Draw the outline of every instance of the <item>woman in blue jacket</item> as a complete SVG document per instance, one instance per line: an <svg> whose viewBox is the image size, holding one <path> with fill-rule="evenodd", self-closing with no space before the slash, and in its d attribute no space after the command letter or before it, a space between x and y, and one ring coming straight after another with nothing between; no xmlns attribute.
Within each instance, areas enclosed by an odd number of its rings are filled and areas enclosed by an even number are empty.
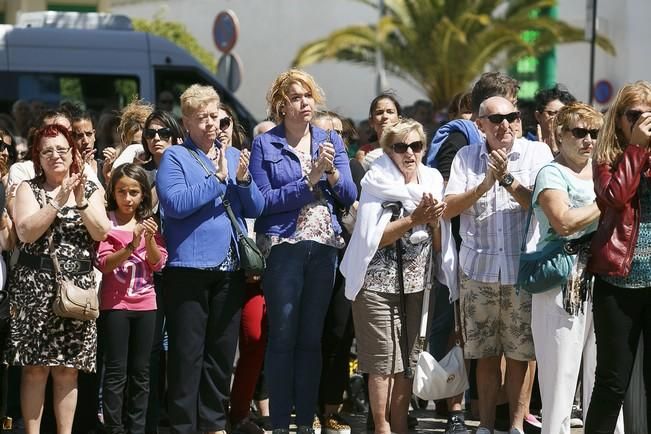
<svg viewBox="0 0 651 434"><path fill-rule="evenodd" d="M163 274L164 301L169 339L168 374L168 409L172 433L226 432L227 412L224 403L228 398L233 364L239 332L240 314L244 296L244 272L240 269L236 238L224 206L227 198L244 234L247 230L243 218L257 218L262 211L264 200L248 171L249 153L222 145L217 140L219 125L218 118L220 98L211 86L192 85L181 96L182 121L189 135L182 145L170 147L163 155L156 178L156 182L168 251L168 262Z"/></svg>
<svg viewBox="0 0 651 434"><path fill-rule="evenodd" d="M309 73L293 69L278 75L267 96L268 111L278 126L255 139L252 146L250 171L264 198L264 211L255 226L258 244L268 257L262 284L267 306L269 328L265 375L268 383L272 424L276 434L288 432L292 406L296 411L296 421L299 433L311 433L317 401L321 363L321 338L324 320L332 292L337 264L337 252L344 244L335 210L350 206L356 198L356 188L351 177L347 155L341 138L311 125L316 105L323 102L323 93Z"/></svg>

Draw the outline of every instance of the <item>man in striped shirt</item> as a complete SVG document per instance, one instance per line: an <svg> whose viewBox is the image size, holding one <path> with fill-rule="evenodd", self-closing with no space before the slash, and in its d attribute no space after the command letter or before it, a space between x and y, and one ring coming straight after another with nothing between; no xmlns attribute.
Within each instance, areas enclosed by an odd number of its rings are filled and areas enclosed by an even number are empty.
<svg viewBox="0 0 651 434"><path fill-rule="evenodd" d="M460 215L460 233L462 240L459 256L460 274L460 295L465 358L478 360L477 375L480 415L479 434L490 434L494 428L496 399L499 386L500 357L504 354L507 364L506 386L511 410L511 434L522 433L525 409L520 397L529 360L534 360L535 356L530 326L531 312L531 296L524 292L516 293L514 286L517 276L520 247L536 174L543 165L553 159L548 147L516 137L520 124L520 114L509 100L499 96L486 99L480 106L477 124L486 137L485 144L461 148L453 160L445 198L447 205L445 217L450 218Z"/></svg>

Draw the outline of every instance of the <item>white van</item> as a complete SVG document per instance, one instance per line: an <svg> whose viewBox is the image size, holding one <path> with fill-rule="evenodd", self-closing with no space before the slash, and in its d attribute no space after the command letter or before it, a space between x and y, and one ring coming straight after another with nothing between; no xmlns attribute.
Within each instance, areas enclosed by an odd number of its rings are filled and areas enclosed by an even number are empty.
<svg viewBox="0 0 651 434"><path fill-rule="evenodd" d="M154 104L162 90L171 91L177 98L192 83L210 84L218 91L224 102L235 110L244 129L250 132L256 121L247 109L217 80L215 76L186 51L167 40L150 34L133 31L129 17L109 14L65 12L32 12L21 14L15 26L0 24L0 112L10 112L12 103L19 99L31 101L40 100L53 107L66 100L82 102L86 108L99 112L106 109L119 109L129 102L134 94Z"/></svg>

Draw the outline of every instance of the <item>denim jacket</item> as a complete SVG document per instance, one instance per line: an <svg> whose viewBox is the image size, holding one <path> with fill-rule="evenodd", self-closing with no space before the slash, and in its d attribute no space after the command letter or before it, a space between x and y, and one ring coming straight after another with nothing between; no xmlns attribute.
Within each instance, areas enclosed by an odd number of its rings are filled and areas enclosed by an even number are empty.
<svg viewBox="0 0 651 434"><path fill-rule="evenodd" d="M257 218L262 211L264 203L262 196L254 181L247 185L239 185L236 181L236 174L240 153L237 149L231 147L225 148L228 168L228 177L225 183L220 182L214 175L215 169L210 159L188 137L183 145L172 146L164 152L156 177L156 188L162 210L164 230L168 251L168 266L198 268L210 268L219 266L225 258L234 236L231 224L222 202L222 196L229 200L233 212L238 220L243 233L247 233L244 218ZM193 150L212 174L208 175L189 150Z"/></svg>
<svg viewBox="0 0 651 434"><path fill-rule="evenodd" d="M284 237L291 236L295 231L299 213L303 206L316 200L316 196L310 189L306 179L302 172L300 161L287 142L283 123L255 138L252 145L250 171L264 198L264 212L255 222L255 232ZM334 165L339 172L339 178L332 188L324 176L315 188L320 190L327 200L331 215L335 232L340 234L341 228L334 211L336 207L349 207L356 200L356 188L351 176L348 158L342 139L338 134L329 134L316 126L310 126L312 159L317 159L319 144L328 141L333 143L335 151Z"/></svg>

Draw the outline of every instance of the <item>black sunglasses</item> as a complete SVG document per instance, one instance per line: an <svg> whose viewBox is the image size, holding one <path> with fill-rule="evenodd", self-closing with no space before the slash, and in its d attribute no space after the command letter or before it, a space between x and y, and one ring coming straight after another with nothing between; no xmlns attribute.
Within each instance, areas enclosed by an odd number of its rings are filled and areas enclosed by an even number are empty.
<svg viewBox="0 0 651 434"><path fill-rule="evenodd" d="M514 122L520 118L521 114L517 111L506 114L496 114L481 116L481 118L487 118L491 123L496 124L501 124L506 119L509 124Z"/></svg>
<svg viewBox="0 0 651 434"><path fill-rule="evenodd" d="M628 110L624 113L627 119L631 124L635 124L639 119L644 112L639 110Z"/></svg>
<svg viewBox="0 0 651 434"><path fill-rule="evenodd" d="M401 142L392 145L393 151L398 154L406 153L408 148L411 148L414 153L421 152L424 146L423 141L415 141L409 144Z"/></svg>
<svg viewBox="0 0 651 434"><path fill-rule="evenodd" d="M586 137L589 134L592 139L596 141L599 131L599 129L592 129L580 128L576 127L578 128L573 128L570 130L573 136L578 139L582 139Z"/></svg>
<svg viewBox="0 0 651 434"><path fill-rule="evenodd" d="M2 152L10 146L10 145L5 142L4 141L0 139L0 152Z"/></svg>
<svg viewBox="0 0 651 434"><path fill-rule="evenodd" d="M157 133L159 137L164 140L168 140L172 137L172 132L170 128L164 127L166 128L154 129L148 128L143 130L143 136L147 139L153 139Z"/></svg>
<svg viewBox="0 0 651 434"><path fill-rule="evenodd" d="M230 117L226 117L221 119L220 118L219 125L220 130L225 130L229 128L231 124L231 119Z"/></svg>

